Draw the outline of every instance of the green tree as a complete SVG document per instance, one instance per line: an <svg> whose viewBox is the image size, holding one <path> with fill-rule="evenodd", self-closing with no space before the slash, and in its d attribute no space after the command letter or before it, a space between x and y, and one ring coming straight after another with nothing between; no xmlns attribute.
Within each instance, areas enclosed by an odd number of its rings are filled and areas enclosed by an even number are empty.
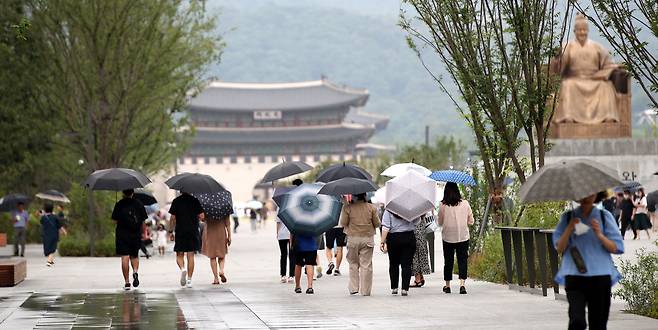
<svg viewBox="0 0 658 330"><path fill-rule="evenodd" d="M526 173L518 154L519 147L526 142L530 148L530 173L543 166L547 145L547 133L554 108L549 105L558 86L547 69L565 34L566 20L561 23L557 0L493 0L489 1L467 0L405 0L416 12L411 15L405 12L401 14L400 26L408 33L408 42L411 48L416 51L422 63L444 92L449 94L458 110L473 131L483 164L484 176L490 193L500 188L509 170L515 171L521 182L525 181ZM433 54L440 59L454 84L458 87L458 93L450 93L440 75L428 65L425 59Z"/></svg>
<svg viewBox="0 0 658 330"><path fill-rule="evenodd" d="M198 90L209 65L219 60L223 45L221 38L214 34L216 18L206 16L203 1L158 0L148 1L117 0L113 1L39 0L28 0L33 35L38 40L43 40L38 49L43 55L43 78L32 86L40 96L41 106L61 121L56 124L61 131L57 144L82 161L87 173L97 169L113 167L129 167L151 173L165 168L183 152L186 139L192 133L183 114L189 96ZM93 212L89 212L89 233L93 240ZM89 196L89 210L94 207Z"/></svg>
<svg viewBox="0 0 658 330"><path fill-rule="evenodd" d="M459 166L463 165L466 147L462 142L451 137L442 136L437 138L433 145L419 144L403 146L395 156L395 162L400 163L409 162L413 162L433 170L447 169L451 166Z"/></svg>
<svg viewBox="0 0 658 330"><path fill-rule="evenodd" d="M591 11L594 15L588 15L588 7L584 7L580 1L570 0L581 13L587 17L622 58L627 68L637 80L642 89L654 107L658 108L658 55L656 55L656 45L658 41L658 2L642 0L591 0Z"/></svg>

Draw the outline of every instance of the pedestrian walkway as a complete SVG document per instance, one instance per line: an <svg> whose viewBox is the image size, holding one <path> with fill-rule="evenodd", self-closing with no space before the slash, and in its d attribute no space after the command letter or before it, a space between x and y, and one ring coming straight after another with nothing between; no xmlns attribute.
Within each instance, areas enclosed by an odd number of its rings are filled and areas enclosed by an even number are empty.
<svg viewBox="0 0 658 330"><path fill-rule="evenodd" d="M567 303L549 298L508 290L507 286L478 281L467 281L468 295L442 294L442 275L437 273L427 276L425 288L411 289L409 297L390 296L386 254L375 251L373 292L371 297L350 296L347 289L348 269L346 261L341 267L342 276L325 275L314 283L315 295L294 294L292 284L279 284L278 267L279 252L272 222L254 234L244 227L234 236L226 267L228 284L212 287L212 276L207 258L198 255L193 289L180 288L177 268L173 255L141 259L140 272L141 285L138 290L123 292L118 258L57 258L54 268L47 268L39 246L28 246L28 277L23 283L11 288L0 288L0 329L63 328L94 326L121 328L149 324L149 328L166 329L266 329L314 328L333 329L370 328L387 329L413 328L418 329L564 329L567 323ZM622 312L624 304L614 299L609 322L609 329L657 329L657 320ZM627 252L643 246L656 249L647 240L627 242ZM442 266L441 244L436 244L437 270ZM624 257L633 258L631 252Z"/></svg>

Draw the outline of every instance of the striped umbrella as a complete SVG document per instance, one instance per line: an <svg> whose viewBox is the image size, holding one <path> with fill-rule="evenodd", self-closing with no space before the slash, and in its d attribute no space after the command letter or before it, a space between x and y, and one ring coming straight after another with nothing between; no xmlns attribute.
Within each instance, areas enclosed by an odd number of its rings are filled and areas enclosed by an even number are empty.
<svg viewBox="0 0 658 330"><path fill-rule="evenodd" d="M453 170L443 170L439 171L434 171L429 177L435 181L444 182L451 182L459 184L470 186L476 186L477 184L472 176L464 172Z"/></svg>
<svg viewBox="0 0 658 330"><path fill-rule="evenodd" d="M322 188L322 184L303 184L298 187L284 194L280 195L278 199L279 211L277 215L280 220L284 223L291 233L298 235L317 236L337 225L340 215L342 204L338 198L334 196L318 194L319 190Z"/></svg>

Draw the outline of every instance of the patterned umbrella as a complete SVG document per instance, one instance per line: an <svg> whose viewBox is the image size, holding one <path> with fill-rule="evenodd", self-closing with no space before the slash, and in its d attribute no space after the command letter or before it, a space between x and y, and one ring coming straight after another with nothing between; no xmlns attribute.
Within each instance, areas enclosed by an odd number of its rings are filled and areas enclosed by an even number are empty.
<svg viewBox="0 0 658 330"><path fill-rule="evenodd" d="M312 169L313 167L303 162L299 161L295 161L291 162L284 162L275 166L268 171L265 175L261 181L263 183L270 182L297 174L305 172Z"/></svg>
<svg viewBox="0 0 658 330"><path fill-rule="evenodd" d="M140 172L132 169L122 168L111 168L109 169L98 170L89 175L85 181L84 186L92 190L102 190L119 191L128 189L141 188L152 182L150 179Z"/></svg>
<svg viewBox="0 0 658 330"><path fill-rule="evenodd" d="M385 208L393 213L406 220L411 221L434 209L434 205L436 198L436 182L428 177L421 174L415 171L409 171L387 182L385 188L386 193L385 204Z"/></svg>
<svg viewBox="0 0 658 330"><path fill-rule="evenodd" d="M440 171L435 171L429 176L430 178L440 182L451 182L464 185L471 186L476 186L477 184L472 176L464 172L453 170L442 170Z"/></svg>
<svg viewBox="0 0 658 330"><path fill-rule="evenodd" d="M41 192L35 195L38 198L45 200L56 202L65 203L69 203L71 202L69 198L62 193L56 190L48 190L44 192Z"/></svg>
<svg viewBox="0 0 658 330"><path fill-rule="evenodd" d="M197 193L192 195L197 198L203 207L206 219L218 220L231 215L233 212L232 194L228 191L221 191L214 193Z"/></svg>
<svg viewBox="0 0 658 330"><path fill-rule="evenodd" d="M414 171L424 176L429 176L432 172L428 169L420 165L416 164L412 162L413 163L403 163L395 164L389 167L381 173L381 175L395 178L396 177L404 174L409 171Z"/></svg>
<svg viewBox="0 0 658 330"><path fill-rule="evenodd" d="M622 185L622 182L617 179L618 173L614 170L607 167L599 163L585 159L580 159L571 161L564 161L554 164L546 165L529 177L519 190L519 195L522 202L563 201L576 201L586 197L608 189L614 187Z"/></svg>
<svg viewBox="0 0 658 330"><path fill-rule="evenodd" d="M293 234L302 235L316 236L325 232L331 228L337 225L340 215L342 204L337 197L328 195L318 195L318 191L323 187L319 184L303 184L287 193L283 194L279 204L280 207L277 216Z"/></svg>
<svg viewBox="0 0 658 330"><path fill-rule="evenodd" d="M351 177L361 179L371 180L372 177L367 171L360 167L352 164L346 164L344 161L342 164L338 164L332 165L327 168L318 174L316 182L320 182L325 183L337 180L343 178L347 177Z"/></svg>

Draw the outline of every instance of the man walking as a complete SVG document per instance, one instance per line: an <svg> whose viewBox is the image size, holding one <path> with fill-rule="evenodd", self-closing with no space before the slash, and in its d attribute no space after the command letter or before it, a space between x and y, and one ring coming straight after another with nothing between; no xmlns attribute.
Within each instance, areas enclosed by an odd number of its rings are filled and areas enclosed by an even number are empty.
<svg viewBox="0 0 658 330"><path fill-rule="evenodd" d="M192 277L194 270L194 256L200 244L199 221L204 219L204 211L198 199L186 192L181 192L181 195L175 198L172 202L169 212L171 215L169 231L171 241L175 241L174 251L176 252L176 261L180 271L180 285L188 288L192 288ZM187 267L185 267L185 259L187 259Z"/></svg>
<svg viewBox="0 0 658 330"><path fill-rule="evenodd" d="M25 204L22 202L17 202L17 209L11 213L11 217L13 221L14 237L14 256L19 256L19 244L20 246L20 257L24 257L27 235L28 222L29 216L25 208Z"/></svg>
<svg viewBox="0 0 658 330"><path fill-rule="evenodd" d="M131 290L131 285L129 278L129 267L132 266L133 272L133 279L132 286L136 288L140 284L138 276L139 263L138 252L141 245L141 236L144 220L148 218L143 204L139 200L132 198L134 193L133 189L128 189L123 191L123 197L120 201L116 203L112 215L112 220L116 222L115 243L115 253L121 257L121 266L124 279L124 290Z"/></svg>

